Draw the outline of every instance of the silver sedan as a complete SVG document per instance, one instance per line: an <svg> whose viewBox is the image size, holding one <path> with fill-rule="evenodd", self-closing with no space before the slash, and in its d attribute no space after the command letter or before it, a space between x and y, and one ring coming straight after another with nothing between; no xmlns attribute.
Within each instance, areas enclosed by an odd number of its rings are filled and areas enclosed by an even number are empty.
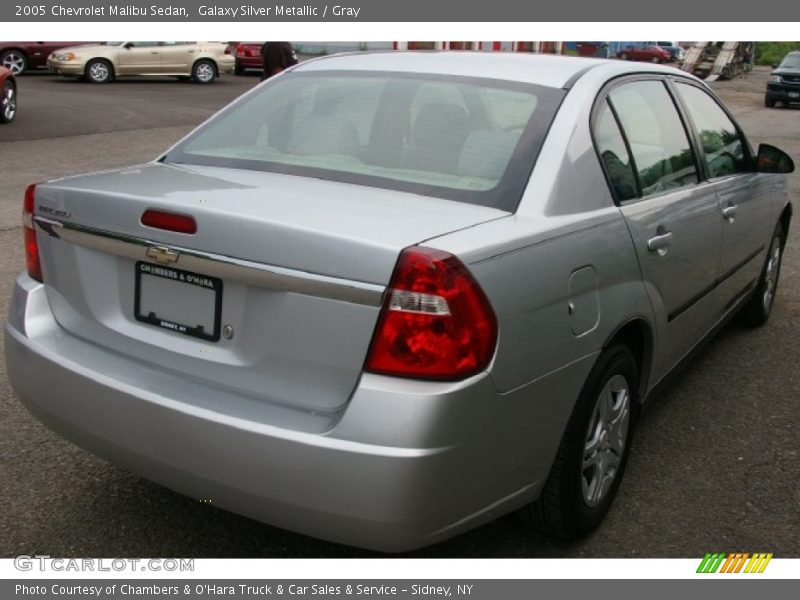
<svg viewBox="0 0 800 600"><path fill-rule="evenodd" d="M443 540L516 509L526 510L539 530L575 539L599 526L620 486L639 409L653 391L706 338L734 315L754 327L769 319L791 215L784 174L794 169L790 157L770 145L755 149L720 100L700 81L673 68L602 60L513 54L396 52L344 55L309 61L265 82L227 107L151 164L66 178L29 186L23 207L27 271L18 277L6 329L6 352L10 382L32 413L61 435L135 473L217 506L308 535L384 551L404 551Z"/></svg>

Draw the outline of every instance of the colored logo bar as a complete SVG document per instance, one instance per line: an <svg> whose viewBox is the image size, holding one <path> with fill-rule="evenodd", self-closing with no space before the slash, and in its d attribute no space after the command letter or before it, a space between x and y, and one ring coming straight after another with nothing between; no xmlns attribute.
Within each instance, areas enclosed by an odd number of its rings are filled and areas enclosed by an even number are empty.
<svg viewBox="0 0 800 600"><path fill-rule="evenodd" d="M773 553L728 553L706 553L696 571L698 573L763 573L767 566L773 556Z"/></svg>

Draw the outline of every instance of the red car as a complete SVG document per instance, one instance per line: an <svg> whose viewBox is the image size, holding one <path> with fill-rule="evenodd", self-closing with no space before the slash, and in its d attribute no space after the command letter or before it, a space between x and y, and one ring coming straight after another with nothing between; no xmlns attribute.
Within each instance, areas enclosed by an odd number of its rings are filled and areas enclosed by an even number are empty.
<svg viewBox="0 0 800 600"><path fill-rule="evenodd" d="M48 55L53 52L62 48L67 47L86 44L88 42L6 42L0 41L0 66L7 68L14 74L19 75L29 69L46 68Z"/></svg>
<svg viewBox="0 0 800 600"><path fill-rule="evenodd" d="M8 69L0 66L0 92L3 96L0 96L0 124L9 123L15 119L17 111L17 89L14 74Z"/></svg>
<svg viewBox="0 0 800 600"><path fill-rule="evenodd" d="M658 46L652 45L644 46L628 46L617 53L617 57L623 60L627 60L644 61L656 63L666 63L671 60L671 56L670 52Z"/></svg>
<svg viewBox="0 0 800 600"><path fill-rule="evenodd" d="M242 42L237 45L235 53L235 69L234 71L236 75L243 75L247 69L252 69L261 71L263 66L261 51L263 42Z"/></svg>

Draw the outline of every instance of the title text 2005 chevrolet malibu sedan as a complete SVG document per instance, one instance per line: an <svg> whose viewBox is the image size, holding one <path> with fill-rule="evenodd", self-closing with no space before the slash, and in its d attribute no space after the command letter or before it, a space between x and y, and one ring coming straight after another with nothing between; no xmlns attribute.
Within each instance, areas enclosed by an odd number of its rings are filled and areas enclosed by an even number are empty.
<svg viewBox="0 0 800 600"><path fill-rule="evenodd" d="M261 85L212 118L152 164L52 181L28 188L24 210L27 271L18 278L5 336L9 377L31 412L64 437L145 477L227 509L312 536L385 551L401 551L436 542L523 506L546 532L572 539L599 525L621 482L638 408L651 391L704 337L735 313L754 326L768 320L791 214L784 173L794 168L787 154L764 144L756 152L718 99L699 81L669 67L547 56L389 53L339 56L307 62Z"/></svg>

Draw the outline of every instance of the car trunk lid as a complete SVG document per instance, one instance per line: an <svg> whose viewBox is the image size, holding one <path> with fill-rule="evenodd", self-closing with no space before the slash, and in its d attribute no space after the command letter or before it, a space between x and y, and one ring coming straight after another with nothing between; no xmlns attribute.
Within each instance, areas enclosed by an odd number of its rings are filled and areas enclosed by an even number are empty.
<svg viewBox="0 0 800 600"><path fill-rule="evenodd" d="M402 249L434 237L508 215L499 210L399 192L279 174L221 168L153 164L54 181L37 187L35 210L46 286L56 320L71 333L127 356L261 402L271 402L312 411L335 411L346 402L360 375L381 303L382 293ZM147 209L193 217L198 231L190 235L142 225L141 216Z"/></svg>

